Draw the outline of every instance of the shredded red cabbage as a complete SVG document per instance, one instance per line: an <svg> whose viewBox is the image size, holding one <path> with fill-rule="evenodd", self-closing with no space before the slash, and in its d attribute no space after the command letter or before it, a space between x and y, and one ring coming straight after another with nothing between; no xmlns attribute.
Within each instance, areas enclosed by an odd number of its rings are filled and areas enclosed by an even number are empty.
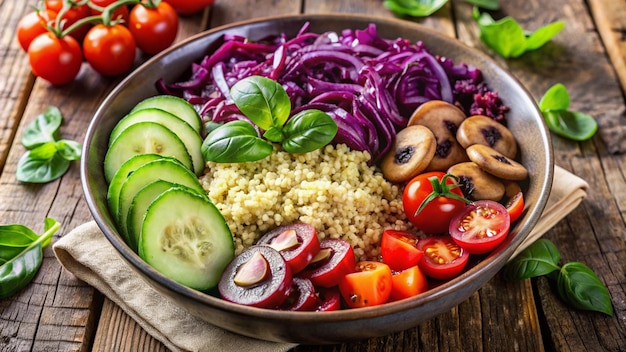
<svg viewBox="0 0 626 352"><path fill-rule="evenodd" d="M196 107L203 119L219 123L245 118L230 99L229 90L238 80L253 75L266 76L282 84L290 97L294 113L306 109L319 109L329 114L337 123L339 128L334 143L344 143L354 150L367 150L371 155L373 164L390 149L395 133L405 127L411 114L421 104L434 98L458 105L468 115L483 114L502 122L508 109L501 101L496 92L490 91L477 68L462 63L457 65L450 59L431 54L420 41L414 44L402 38L392 40L380 38L373 23L363 30L345 30L341 33L329 32L320 34L310 33L308 22L293 39L283 35L273 36L257 42L251 42L241 36L225 35L223 44L200 62L192 65L190 77L183 81L169 84L159 80L157 87L161 93L183 97Z"/></svg>

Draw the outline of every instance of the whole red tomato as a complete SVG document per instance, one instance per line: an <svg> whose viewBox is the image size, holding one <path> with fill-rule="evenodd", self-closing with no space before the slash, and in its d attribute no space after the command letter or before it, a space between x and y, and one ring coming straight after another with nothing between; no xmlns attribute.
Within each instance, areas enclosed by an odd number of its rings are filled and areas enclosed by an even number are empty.
<svg viewBox="0 0 626 352"><path fill-rule="evenodd" d="M188 15L196 13L200 11L213 4L216 0L163 0L170 4L179 14Z"/></svg>
<svg viewBox="0 0 626 352"><path fill-rule="evenodd" d="M51 32L47 32L35 38L31 43L28 49L28 55L31 68L34 74L46 80L55 85L59 85L71 82L77 76L82 64L82 55L79 43L72 36L66 36L59 38Z"/></svg>
<svg viewBox="0 0 626 352"><path fill-rule="evenodd" d="M54 18L56 15L53 11L47 10L40 12L34 11L27 14L21 18L17 25L16 32L17 39L22 49L27 52L30 44L36 37L48 31L46 27L46 22Z"/></svg>
<svg viewBox="0 0 626 352"><path fill-rule="evenodd" d="M127 5L122 6L118 7L112 12L111 20L115 20L122 19L127 24L129 17L129 9ZM94 7L104 8L113 3L117 2L117 0L90 0ZM94 8L90 8L91 15L100 15L102 12Z"/></svg>
<svg viewBox="0 0 626 352"><path fill-rule="evenodd" d="M86 60L97 72L103 75L112 76L121 74L131 69L135 60L136 52L136 46L134 38L128 29L124 26L120 24L109 26L103 24L99 24L91 28L84 39L83 46L83 52Z"/></svg>
<svg viewBox="0 0 626 352"><path fill-rule="evenodd" d="M417 176L410 181L406 186L403 195L403 204L404 210L409 221L419 229L428 234L437 234L446 233L453 215L464 208L466 202L460 189L452 176L441 172L428 172Z"/></svg>
<svg viewBox="0 0 626 352"><path fill-rule="evenodd" d="M148 54L155 54L169 47L174 41L177 35L179 18L172 6L163 1L158 4L156 8L150 8L144 5L140 4L134 6L130 13L128 26L136 42L139 49Z"/></svg>
<svg viewBox="0 0 626 352"><path fill-rule="evenodd" d="M66 29L73 24L82 19L90 15L90 8L86 5L79 5L73 1L69 1L70 7L65 13L62 18L65 22L63 29ZM63 0L45 0L44 3L46 9L52 11L56 14L58 14L63 10L64 4ZM90 25L86 24L73 31L70 35L76 39L80 44L90 27Z"/></svg>

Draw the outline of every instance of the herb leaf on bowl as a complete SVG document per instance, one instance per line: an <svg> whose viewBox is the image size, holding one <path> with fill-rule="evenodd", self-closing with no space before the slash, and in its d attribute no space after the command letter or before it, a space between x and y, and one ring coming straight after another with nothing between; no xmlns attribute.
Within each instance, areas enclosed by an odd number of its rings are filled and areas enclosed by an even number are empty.
<svg viewBox="0 0 626 352"><path fill-rule="evenodd" d="M564 28L565 24L563 21L556 21L542 27L533 32L526 32L517 21L509 16L503 18L497 21L489 14L484 12L482 14L476 6L473 10L473 18L478 23L480 31L480 38L486 45L504 58L517 58L529 51L535 50L541 47L548 42Z"/></svg>
<svg viewBox="0 0 626 352"><path fill-rule="evenodd" d="M395 14L399 16L405 15L415 17L426 17L431 15L444 6L449 0L384 0L384 6ZM472 4L476 6L490 10L495 10L499 9L499 5L498 0L465 0L465 2Z"/></svg>
<svg viewBox="0 0 626 352"><path fill-rule="evenodd" d="M570 262L559 267L560 253L554 244L546 239L539 239L523 251L514 259L504 267L503 273L506 278L520 280L547 275L548 278L556 281L558 294L565 303L576 309L596 311L612 316L613 310L609 293L607 288L594 272L585 264L578 262Z"/></svg>
<svg viewBox="0 0 626 352"><path fill-rule="evenodd" d="M598 124L592 116L581 112L568 110L571 100L565 85L558 83L548 89L539 102L539 107L550 130L559 135L577 141L584 141L592 137L596 132L598 128Z"/></svg>

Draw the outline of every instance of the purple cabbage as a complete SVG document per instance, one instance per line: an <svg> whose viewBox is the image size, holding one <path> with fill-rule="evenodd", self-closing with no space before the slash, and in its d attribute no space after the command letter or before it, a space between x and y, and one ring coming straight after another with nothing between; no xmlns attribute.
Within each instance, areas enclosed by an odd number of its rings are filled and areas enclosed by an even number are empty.
<svg viewBox="0 0 626 352"><path fill-rule="evenodd" d="M204 120L221 123L245 118L233 103L229 95L230 87L243 78L254 75L266 76L282 84L290 98L294 114L305 109L318 109L327 113L337 122L338 130L334 143L344 143L354 150L368 151L372 157L372 163L376 163L390 148L397 132L405 127L412 112L424 102L435 99L443 100L457 105L468 115L483 114L502 122L508 109L501 101L496 92L490 91L483 79L479 69L462 63L457 65L450 59L431 54L421 42L413 43L401 38L393 40L380 38L373 23L363 30L345 30L340 33L330 32L318 34L309 32L308 22L293 39L283 35L273 36L257 42L251 42L240 36L225 35L223 44L213 53L191 67L191 74L186 80L173 83L157 82L157 89L162 93L183 97L196 107Z"/></svg>

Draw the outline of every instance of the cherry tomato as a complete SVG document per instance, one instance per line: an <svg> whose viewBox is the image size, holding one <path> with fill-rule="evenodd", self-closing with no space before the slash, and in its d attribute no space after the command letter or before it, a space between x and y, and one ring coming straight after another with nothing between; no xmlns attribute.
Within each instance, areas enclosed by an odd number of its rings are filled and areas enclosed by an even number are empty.
<svg viewBox="0 0 626 352"><path fill-rule="evenodd" d="M392 273L392 289L389 300L394 301L414 296L426 291L428 288L427 278L417 265L401 271Z"/></svg>
<svg viewBox="0 0 626 352"><path fill-rule="evenodd" d="M357 263L355 272L349 274L343 277L338 286L343 299L350 308L356 308L380 305L386 303L390 296L392 288L392 272L388 265L380 262L372 261L363 261Z"/></svg>
<svg viewBox="0 0 626 352"><path fill-rule="evenodd" d="M22 49L27 52L30 44L36 37L48 31L46 27L46 22L55 17L55 13L51 11L47 10L44 12L38 12L34 11L29 13L22 17L18 23L16 30L17 39Z"/></svg>
<svg viewBox="0 0 626 352"><path fill-rule="evenodd" d="M130 13L128 26L136 41L138 48L144 52L150 54L155 54L165 49L171 45L176 38L179 20L178 16L172 6L162 0L156 8L149 8L140 4L134 6Z"/></svg>
<svg viewBox="0 0 626 352"><path fill-rule="evenodd" d="M489 200L480 200L468 205L451 220L449 229L450 235L455 242L471 254L483 254L491 251L504 241L509 231L510 223L510 217L508 212L504 206L497 202Z"/></svg>
<svg viewBox="0 0 626 352"><path fill-rule="evenodd" d="M345 275L354 271L356 263L354 252L352 247L348 242L337 239L325 239L320 242L320 250L307 267L298 274L298 276L310 279L315 286L324 287L331 287L337 285Z"/></svg>
<svg viewBox="0 0 626 352"><path fill-rule="evenodd" d="M86 5L77 5L73 2L71 2L71 8L64 14L62 19L66 21L65 22L63 29L67 28L78 21L90 15L90 8ZM46 9L52 11L56 14L60 13L64 5L63 0L45 0L44 3ZM90 25L84 25L69 34L76 39L80 44L90 27Z"/></svg>
<svg viewBox="0 0 626 352"><path fill-rule="evenodd" d="M91 28L85 37L83 44L83 50L85 58L90 65L99 73L103 75L110 76L118 75L128 71L132 68L135 59L136 51L136 45L133 37L129 30L124 26L120 24L109 26L98 24Z"/></svg>
<svg viewBox="0 0 626 352"><path fill-rule="evenodd" d="M417 176L410 181L405 188L402 199L404 210L409 221L414 224L417 228L428 234L439 234L447 232L450 220L454 214L464 208L466 202L464 201L462 192L455 181L451 176L441 172L428 172ZM423 208L419 210L423 202L430 197L432 197Z"/></svg>
<svg viewBox="0 0 626 352"><path fill-rule="evenodd" d="M315 228L309 224L297 223L278 227L267 233L256 242L260 244L268 245L279 251L283 257L291 267L293 273L298 273L307 266L320 249L320 243Z"/></svg>
<svg viewBox="0 0 626 352"><path fill-rule="evenodd" d="M163 0L170 4L179 14L188 15L196 13L200 11L213 4L216 0Z"/></svg>
<svg viewBox="0 0 626 352"><path fill-rule="evenodd" d="M510 216L510 222L513 223L517 221L522 214L524 209L524 198L522 192L518 192L507 200L506 208Z"/></svg>
<svg viewBox="0 0 626 352"><path fill-rule="evenodd" d="M31 43L28 50L28 55L31 68L34 74L46 80L55 85L59 85L68 83L74 79L79 73L82 63L82 55L80 46L76 40L70 36L66 36L59 38L51 32L47 32L35 38Z"/></svg>
<svg viewBox="0 0 626 352"><path fill-rule="evenodd" d="M115 9L112 14L111 20L115 20L122 19L123 23L127 23L129 18L129 10L128 6L124 5ZM111 4L116 2L118 0L91 0L92 4L98 7L104 8ZM99 11L93 8L90 8L91 15L100 15L102 11Z"/></svg>
<svg viewBox="0 0 626 352"><path fill-rule="evenodd" d="M418 240L416 236L410 233L388 229L384 231L381 241L381 254L383 262L390 266L393 271L400 271L416 265L423 254L423 252L416 247Z"/></svg>
<svg viewBox="0 0 626 352"><path fill-rule="evenodd" d="M419 267L427 276L435 279L444 280L452 278L460 274L466 265L469 259L469 253L454 242L450 236L446 235L442 236L432 236L419 241L417 247L425 253L418 264Z"/></svg>

